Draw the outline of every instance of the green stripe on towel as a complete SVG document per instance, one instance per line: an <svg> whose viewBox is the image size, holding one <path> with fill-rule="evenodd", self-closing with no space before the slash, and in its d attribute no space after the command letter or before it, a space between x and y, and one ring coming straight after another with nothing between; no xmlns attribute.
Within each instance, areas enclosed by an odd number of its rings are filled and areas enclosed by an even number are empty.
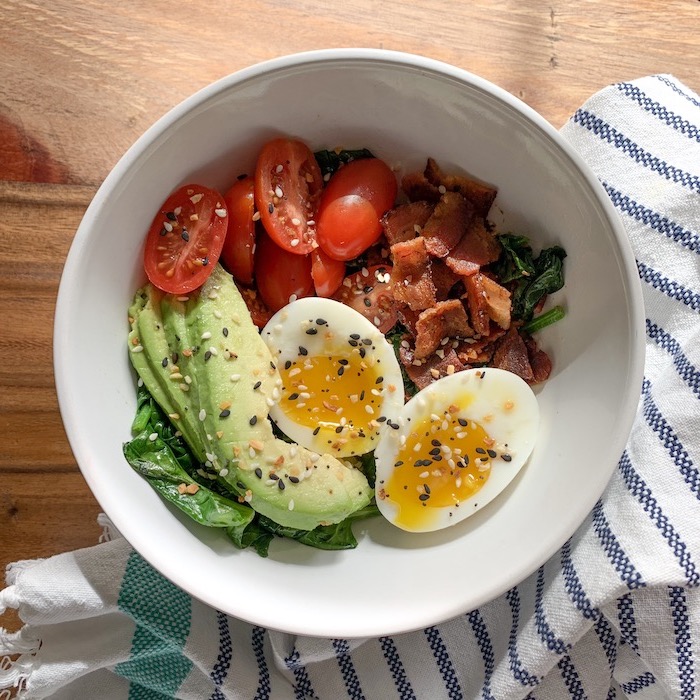
<svg viewBox="0 0 700 700"><path fill-rule="evenodd" d="M136 628L132 641L130 660L116 665L115 672L131 681L129 700L160 700L163 696L172 698L190 671L193 663L184 655L183 649L190 630L191 618L191 599L187 594L159 574L137 554L133 551L128 560L118 599L118 608L134 620Z"/></svg>

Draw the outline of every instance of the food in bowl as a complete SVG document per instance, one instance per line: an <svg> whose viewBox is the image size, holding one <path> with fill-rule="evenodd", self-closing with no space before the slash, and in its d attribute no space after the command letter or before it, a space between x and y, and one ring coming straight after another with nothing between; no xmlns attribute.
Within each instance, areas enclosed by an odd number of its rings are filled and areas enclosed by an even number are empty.
<svg viewBox="0 0 700 700"><path fill-rule="evenodd" d="M534 447L539 421L538 403L529 385L546 381L552 363L530 334L563 317L561 306L541 313L548 295L562 288L564 250L556 244L534 256L528 238L495 230L487 217L498 190L465 175L445 174L431 157L424 170L403 173L400 188L394 169L367 149L312 152L302 140L277 137L264 145L257 159L254 179L242 172L224 196L201 184L188 184L173 192L158 210L146 237L144 268L149 279L129 308L131 361L139 376L139 403L131 441L123 447L127 460L160 494L202 525L224 528L234 545L267 555L270 542L278 534L325 550L356 547L351 522L380 514L404 531L425 532L452 526L496 498L518 474Z"/></svg>

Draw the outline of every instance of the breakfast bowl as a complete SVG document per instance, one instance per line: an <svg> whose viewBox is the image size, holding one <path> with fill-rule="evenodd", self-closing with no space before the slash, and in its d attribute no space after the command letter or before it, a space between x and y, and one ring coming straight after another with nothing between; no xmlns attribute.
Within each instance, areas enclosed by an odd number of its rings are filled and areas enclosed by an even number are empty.
<svg viewBox="0 0 700 700"><path fill-rule="evenodd" d="M576 530L601 495L623 451L637 405L643 369L643 313L635 264L623 229L605 192L583 161L544 119L509 93L464 70L423 57L381 50L348 49L310 52L276 59L245 69L207 86L167 113L135 142L100 186L77 231L62 276L56 309L54 359L60 410L75 459L100 506L135 550L158 571L192 596L221 611L262 627L301 635L350 638L395 634L430 626L473 609L497 597L541 566ZM412 533L379 516L355 523L356 549L322 551L288 539L275 538L266 557L234 547L222 530L196 524L160 495L127 463L123 452L137 407L137 378L130 361L128 310L144 282L144 240L159 207L176 188L195 182L223 193L240 174L253 172L262 145L279 136L296 138L315 149L366 148L401 174L422 168L430 157L446 172L466 173L498 188L487 218L495 230L529 237L535 250L560 245L566 252L564 286L546 301L565 309L565 318L537 333L537 342L553 362L550 377L534 387L540 418L531 455L517 476L490 503L451 527Z"/></svg>

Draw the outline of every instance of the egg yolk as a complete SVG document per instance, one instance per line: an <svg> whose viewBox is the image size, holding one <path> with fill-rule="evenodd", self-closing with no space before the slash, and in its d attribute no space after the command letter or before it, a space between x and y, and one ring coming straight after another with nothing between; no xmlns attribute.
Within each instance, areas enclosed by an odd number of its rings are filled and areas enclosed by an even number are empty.
<svg viewBox="0 0 700 700"><path fill-rule="evenodd" d="M395 523L410 530L420 530L447 511L450 518L461 503L474 496L483 486L489 478L492 459L498 455L492 447L494 442L481 424L459 416L454 407L440 415L434 414L413 425L412 430L399 450L391 475L386 483L379 485L378 497L388 499L398 507Z"/></svg>
<svg viewBox="0 0 700 700"><path fill-rule="evenodd" d="M396 387L386 386L380 371L379 361L371 357L371 353L356 348L347 353L312 356L301 356L296 360L286 362L280 370L283 385L279 405L288 417L297 424L310 428L316 439L316 449L323 451L340 450L349 442L367 438L374 440L377 434L384 391L395 391Z"/></svg>

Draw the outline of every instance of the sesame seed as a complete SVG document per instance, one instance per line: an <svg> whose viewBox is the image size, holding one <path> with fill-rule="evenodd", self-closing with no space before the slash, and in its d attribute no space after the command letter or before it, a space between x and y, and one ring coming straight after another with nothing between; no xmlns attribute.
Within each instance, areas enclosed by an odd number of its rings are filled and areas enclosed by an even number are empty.
<svg viewBox="0 0 700 700"><path fill-rule="evenodd" d="M198 416L199 420L203 422L206 418L206 411L205 409L201 409L199 412Z"/></svg>
<svg viewBox="0 0 700 700"><path fill-rule="evenodd" d="M207 331L203 332L205 333L202 333L201 338L203 340L210 339L212 336L211 332Z"/></svg>
<svg viewBox="0 0 700 700"><path fill-rule="evenodd" d="M241 376L240 374L233 374L229 377L232 382L236 382L240 380Z"/></svg>
<svg viewBox="0 0 700 700"><path fill-rule="evenodd" d="M131 351L134 353L138 353L143 352L144 348L140 345L136 345L131 348Z"/></svg>
<svg viewBox="0 0 700 700"><path fill-rule="evenodd" d="M275 196L279 197L277 198L281 198L283 197L283 193L282 189L278 186L276 186L274 192Z"/></svg>
<svg viewBox="0 0 700 700"><path fill-rule="evenodd" d="M221 411L219 415L220 418L226 418L230 416L230 411L229 409L225 409Z"/></svg>
<svg viewBox="0 0 700 700"><path fill-rule="evenodd" d="M154 441L158 438L158 434L154 432L149 435L149 440L153 442Z"/></svg>
<svg viewBox="0 0 700 700"><path fill-rule="evenodd" d="M227 213L226 209L221 208L217 208L216 210L215 208L215 213L218 217L222 218L226 217Z"/></svg>
<svg viewBox="0 0 700 700"><path fill-rule="evenodd" d="M253 415L249 420L249 424L252 426L256 425L258 419L256 415Z"/></svg>
<svg viewBox="0 0 700 700"><path fill-rule="evenodd" d="M298 246L299 242L299 239L295 239L297 238L293 239L290 242L291 247L295 247Z"/></svg>

